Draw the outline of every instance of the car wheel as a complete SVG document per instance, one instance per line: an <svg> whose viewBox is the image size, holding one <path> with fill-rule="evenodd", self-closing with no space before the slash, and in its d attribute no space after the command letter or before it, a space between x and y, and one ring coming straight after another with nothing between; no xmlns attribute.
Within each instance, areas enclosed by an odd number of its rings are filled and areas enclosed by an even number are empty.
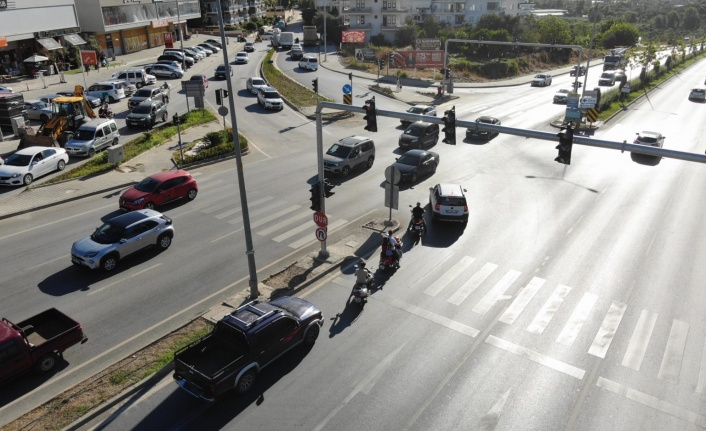
<svg viewBox="0 0 706 431"><path fill-rule="evenodd" d="M59 162L57 164L57 170L60 171L64 170L65 168L65 161L61 160L59 160Z"/></svg>
<svg viewBox="0 0 706 431"><path fill-rule="evenodd" d="M313 345L318 337L320 332L320 328L318 324L314 323L312 324L311 324L306 333L304 339L304 344L309 346Z"/></svg>
<svg viewBox="0 0 706 431"><path fill-rule="evenodd" d="M370 156L367 161L366 165L366 169L370 169L373 166L374 162L374 156Z"/></svg>
<svg viewBox="0 0 706 431"><path fill-rule="evenodd" d="M23 178L23 184L26 186L30 185L33 181L33 176L30 174L26 174Z"/></svg>
<svg viewBox="0 0 706 431"><path fill-rule="evenodd" d="M108 102L111 103L115 103L116 101L116 99L111 96L108 97Z"/></svg>
<svg viewBox="0 0 706 431"><path fill-rule="evenodd" d="M347 177L349 175L350 171L350 170L349 166L345 166L341 171L341 175L344 177Z"/></svg>
<svg viewBox="0 0 706 431"><path fill-rule="evenodd" d="M40 360L35 364L34 368L37 373L45 373L53 369L56 364L57 357L55 353L50 353L40 358Z"/></svg>
<svg viewBox="0 0 706 431"><path fill-rule="evenodd" d="M190 200L190 201L195 199L197 195L198 191L195 189L190 189L187 194L187 199Z"/></svg>
<svg viewBox="0 0 706 431"><path fill-rule="evenodd" d="M249 391L254 385L256 381L257 375L256 369L252 368L246 372L241 376L236 385L236 392L239 394L243 394Z"/></svg>
<svg viewBox="0 0 706 431"><path fill-rule="evenodd" d="M156 206L155 205L153 202L147 202L144 207L144 208L152 210L154 210Z"/></svg>
<svg viewBox="0 0 706 431"><path fill-rule="evenodd" d="M135 84L136 88L139 89L143 87L143 83L139 82Z"/></svg>
<svg viewBox="0 0 706 431"><path fill-rule="evenodd" d="M172 73L170 77L174 79L178 77L179 76L175 73Z"/></svg>
<svg viewBox="0 0 706 431"><path fill-rule="evenodd" d="M40 117L40 121L44 123L48 121L48 116L45 114L41 114Z"/></svg>
<svg viewBox="0 0 706 431"><path fill-rule="evenodd" d="M172 242L172 235L167 233L160 235L158 238L157 244L162 251L167 250L170 246Z"/></svg>
<svg viewBox="0 0 706 431"><path fill-rule="evenodd" d="M100 267L102 271L107 272L114 270L118 263L119 259L118 254L112 253L103 257L100 262Z"/></svg>
<svg viewBox="0 0 706 431"><path fill-rule="evenodd" d="M95 154L95 149L91 148L88 152L88 156L91 157L93 157Z"/></svg>

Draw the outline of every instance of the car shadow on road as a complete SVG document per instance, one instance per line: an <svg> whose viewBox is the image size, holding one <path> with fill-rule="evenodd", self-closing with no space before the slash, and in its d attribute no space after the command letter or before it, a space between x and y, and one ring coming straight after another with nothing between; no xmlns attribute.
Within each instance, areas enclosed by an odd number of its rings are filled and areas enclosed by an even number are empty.
<svg viewBox="0 0 706 431"><path fill-rule="evenodd" d="M649 166L654 166L658 165L661 161L662 157L631 153L631 160L636 163Z"/></svg>
<svg viewBox="0 0 706 431"><path fill-rule="evenodd" d="M0 391L0 408L5 406L40 387L52 379L57 374L65 370L70 364L62 357L58 357L54 366L49 372L39 374L32 371L8 382L3 384L2 391Z"/></svg>

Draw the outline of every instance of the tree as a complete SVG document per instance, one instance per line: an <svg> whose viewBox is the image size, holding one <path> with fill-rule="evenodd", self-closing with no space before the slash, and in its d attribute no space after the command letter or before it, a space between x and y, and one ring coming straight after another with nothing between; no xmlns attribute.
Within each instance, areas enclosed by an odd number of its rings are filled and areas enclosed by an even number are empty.
<svg viewBox="0 0 706 431"><path fill-rule="evenodd" d="M305 25L309 25L307 26L313 25L314 18L317 13L315 1L313 0L301 0L301 11L302 19Z"/></svg>
<svg viewBox="0 0 706 431"><path fill-rule="evenodd" d="M430 15L423 15L423 21L421 26L425 37L430 38L435 38L439 36L439 32L441 28L441 25L438 20L434 17Z"/></svg>
<svg viewBox="0 0 706 431"><path fill-rule="evenodd" d="M638 27L632 24L620 22L614 24L608 31L603 34L602 43L605 48L613 48L617 46L634 46L640 37Z"/></svg>
<svg viewBox="0 0 706 431"><path fill-rule="evenodd" d="M667 13L667 27L671 29L675 29L679 28L680 22L680 18L678 14L675 10L672 10Z"/></svg>
<svg viewBox="0 0 706 431"><path fill-rule="evenodd" d="M682 28L686 30L696 30L700 27L701 23L701 17L697 9L693 6L689 6L684 9L681 21Z"/></svg>
<svg viewBox="0 0 706 431"><path fill-rule="evenodd" d="M540 43L553 44L571 44L572 40L572 36L567 22L555 16L546 16L537 21Z"/></svg>
<svg viewBox="0 0 706 431"><path fill-rule="evenodd" d="M409 19L402 28L399 29L395 34L395 38L394 42L397 47L403 47L413 45L417 37L418 33L417 27L411 19Z"/></svg>

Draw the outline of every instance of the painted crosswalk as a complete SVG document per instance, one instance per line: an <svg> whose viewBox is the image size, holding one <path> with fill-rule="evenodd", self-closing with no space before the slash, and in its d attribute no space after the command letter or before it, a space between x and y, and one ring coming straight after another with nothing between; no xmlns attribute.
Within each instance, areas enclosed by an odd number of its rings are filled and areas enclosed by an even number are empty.
<svg viewBox="0 0 706 431"><path fill-rule="evenodd" d="M416 304L407 303L398 298L388 299L389 290L385 288L385 302L446 327L474 337L483 331L481 327L470 323L479 318L496 315L502 324L518 326L522 332L538 338L554 333L552 341L564 346L581 349L584 354L606 359L618 333L628 344L615 360L624 367L640 373L647 351L653 363L649 377L674 384L686 384L697 394L706 393L706 341L702 334L691 334L688 323L676 319L668 320L649 310L634 310L628 315L628 304L609 298L602 298L597 294L535 276L527 277L520 271L478 258L440 250L434 260L405 257L408 261L405 266L417 281L404 289L423 293L427 299ZM561 361L556 361L517 343L517 339L511 342L489 335L486 343L575 377L582 378L584 372ZM702 357L688 362L698 364L697 369L684 370L685 353L699 350ZM460 321L456 323L438 312L442 303L447 305L444 310L458 308L462 313L452 313ZM653 337L659 324L670 332L666 340L660 339L659 347ZM339 283L351 285L353 275L341 275ZM689 342L698 344L698 349L687 349ZM465 310L471 310L474 315L469 315ZM660 371L655 372L657 363Z"/></svg>
<svg viewBox="0 0 706 431"><path fill-rule="evenodd" d="M312 213L309 209L297 204L272 196L263 196L248 201L248 211L251 231L258 236L268 238L277 243L285 244L290 248L296 249L317 242L314 234L317 227L312 219ZM216 220L223 221L234 227L231 231L213 240L214 243L232 237L243 230L243 210L239 201L222 201L199 210L203 214L211 216ZM329 216L329 225L326 230L329 235L346 225L349 221Z"/></svg>

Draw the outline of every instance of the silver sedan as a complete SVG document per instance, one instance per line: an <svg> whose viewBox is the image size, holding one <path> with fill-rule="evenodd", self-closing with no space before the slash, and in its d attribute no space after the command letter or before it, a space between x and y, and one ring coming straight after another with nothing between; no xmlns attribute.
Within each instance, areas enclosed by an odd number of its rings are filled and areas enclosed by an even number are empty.
<svg viewBox="0 0 706 431"><path fill-rule="evenodd" d="M51 106L52 105L40 100L25 100L24 105L27 115L28 119L33 120L38 120L45 123L48 119L52 118L52 113Z"/></svg>

